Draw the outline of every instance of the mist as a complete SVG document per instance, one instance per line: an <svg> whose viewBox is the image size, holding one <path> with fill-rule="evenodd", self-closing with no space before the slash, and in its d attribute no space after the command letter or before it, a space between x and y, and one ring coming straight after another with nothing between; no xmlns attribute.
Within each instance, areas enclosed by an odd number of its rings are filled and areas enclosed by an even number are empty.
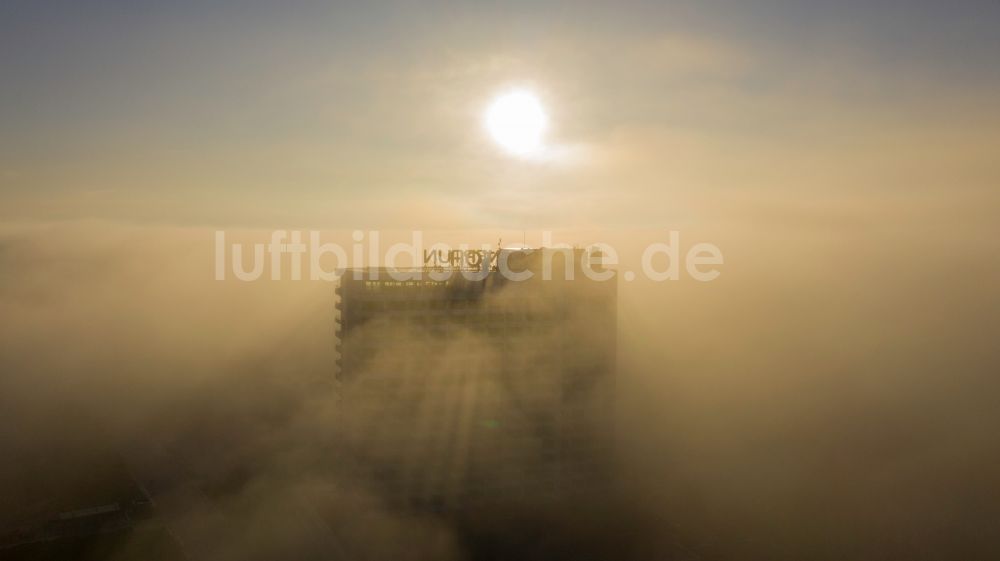
<svg viewBox="0 0 1000 561"><path fill-rule="evenodd" d="M745 227L705 227L688 231L716 242L726 253L721 276L713 282L619 282L616 481L615 492L568 505L523 502L465 522L396 505L361 475L376 462L400 463L397 450L376 449L366 430L394 431L392 422L366 420L365 411L387 413L383 396L344 401L336 384L333 282L213 280L213 230L84 222L6 228L0 246L0 360L5 461L3 487L8 521L31 514L38 480L85 488L94 485L96 449L110 451L153 495L157 514L192 559L356 558L469 559L475 553L461 537L470 525L481 535L533 544L540 558L589 554L594 558L803 559L988 558L995 552L999 497L993 466L1000 457L1000 442L990 429L1000 420L995 406L998 314L996 241L968 222L936 237L924 235L919 212L877 224L865 222L866 208L845 224L804 227L790 216ZM650 233L603 232L621 251L624 270ZM433 360L446 360L449 345L481 345L471 335L439 342ZM461 397L436 396L426 411L440 412L461 402ZM411 467L434 459L434 447L405 459ZM265 233L245 232L246 238L266 241ZM128 547L114 553L130 559Z"/></svg>

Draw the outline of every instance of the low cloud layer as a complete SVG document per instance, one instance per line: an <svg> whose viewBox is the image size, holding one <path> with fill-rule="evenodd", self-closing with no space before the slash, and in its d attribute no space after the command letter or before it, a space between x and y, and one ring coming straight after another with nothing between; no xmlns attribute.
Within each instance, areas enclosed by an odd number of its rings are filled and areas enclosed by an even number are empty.
<svg viewBox="0 0 1000 561"><path fill-rule="evenodd" d="M993 550L997 498L991 467L1000 456L995 426L997 297L989 281L997 277L996 246L973 229L955 229L947 239L923 239L914 223L902 218L884 227L818 229L808 233L788 221L738 231L700 230L726 251L724 273L714 282L620 283L618 395L622 487L613 499L571 512L520 511L478 525L546 551L569 551L575 546L647 558L693 551L705 559L885 558L940 558L961 550L967 558L984 558ZM53 507L24 489L29 465L87 464L85 450L109 450L159 498L158 511L183 539L190 554L216 559L328 556L334 549L357 558L466 558L470 554L453 519L415 514L388 504L356 471L334 386L334 292L329 282L212 281L212 231L76 224L7 229L0 245L0 316L4 425L5 495L20 498L4 519L12 522Z"/></svg>

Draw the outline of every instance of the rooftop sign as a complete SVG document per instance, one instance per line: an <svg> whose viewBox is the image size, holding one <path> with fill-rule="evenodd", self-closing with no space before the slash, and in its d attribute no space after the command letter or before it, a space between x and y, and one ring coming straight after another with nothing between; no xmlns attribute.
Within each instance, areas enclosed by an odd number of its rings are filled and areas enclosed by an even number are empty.
<svg viewBox="0 0 1000 561"><path fill-rule="evenodd" d="M478 249L458 250L423 250L423 265L428 268L458 270L474 270L495 269L498 252L489 250Z"/></svg>

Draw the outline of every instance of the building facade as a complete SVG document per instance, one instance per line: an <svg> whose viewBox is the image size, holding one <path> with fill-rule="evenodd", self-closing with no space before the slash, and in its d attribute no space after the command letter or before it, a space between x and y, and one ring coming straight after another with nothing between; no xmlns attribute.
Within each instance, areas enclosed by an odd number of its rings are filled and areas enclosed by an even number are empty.
<svg viewBox="0 0 1000 561"><path fill-rule="evenodd" d="M617 321L615 272L602 270L598 255L579 250L540 249L424 255L428 266L401 277L383 269L347 270L338 289L338 374L342 424L361 471L388 497L412 504L447 509L507 501L566 497L608 481L612 453L613 409Z"/></svg>

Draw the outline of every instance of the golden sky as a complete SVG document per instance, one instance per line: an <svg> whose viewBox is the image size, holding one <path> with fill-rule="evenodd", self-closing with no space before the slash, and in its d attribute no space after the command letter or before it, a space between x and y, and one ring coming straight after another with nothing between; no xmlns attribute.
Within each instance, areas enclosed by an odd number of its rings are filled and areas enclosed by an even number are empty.
<svg viewBox="0 0 1000 561"><path fill-rule="evenodd" d="M582 3L522 3L490 7L400 3L372 6L319 3L155 6L107 1L89 6L13 2L3 8L0 109L0 218L20 222L88 219L227 227L436 228L656 227L702 221L811 220L811 215L898 211L921 215L942 211L980 218L984 208L996 208L998 125L996 4L877 6L859 3L750 6L744 3L638 3L618 8ZM501 153L482 130L482 114L491 97L513 85L530 87L541 97L552 122L548 140L562 155L554 161L524 162Z"/></svg>

